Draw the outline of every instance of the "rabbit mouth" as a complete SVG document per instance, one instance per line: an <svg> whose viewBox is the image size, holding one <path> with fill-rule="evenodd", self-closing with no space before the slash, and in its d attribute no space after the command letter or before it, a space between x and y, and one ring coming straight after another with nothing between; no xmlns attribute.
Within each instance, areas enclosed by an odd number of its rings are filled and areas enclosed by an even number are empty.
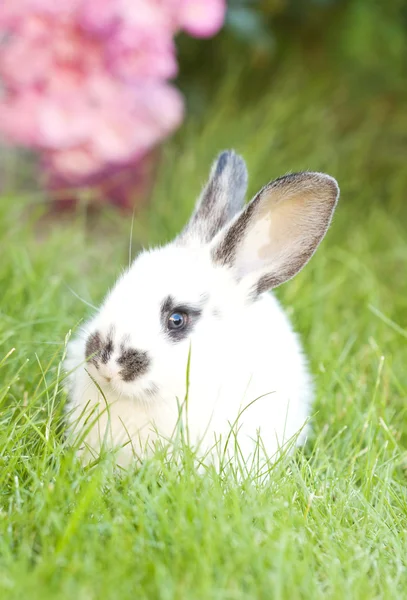
<svg viewBox="0 0 407 600"><path fill-rule="evenodd" d="M124 397L145 403L154 400L159 394L159 387L154 383L150 381L147 381L143 383L140 382L136 385L120 381L116 382L111 381L109 382L105 382L103 386L107 391L111 391L117 396L122 398Z"/></svg>

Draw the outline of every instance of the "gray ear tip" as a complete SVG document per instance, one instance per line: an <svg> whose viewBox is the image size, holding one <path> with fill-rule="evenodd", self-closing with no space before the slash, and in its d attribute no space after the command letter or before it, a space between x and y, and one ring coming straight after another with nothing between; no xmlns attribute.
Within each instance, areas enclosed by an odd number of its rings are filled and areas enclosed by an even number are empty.
<svg viewBox="0 0 407 600"><path fill-rule="evenodd" d="M220 153L214 163L214 173L218 178L225 173L227 176L231 175L237 178L241 181L241 185L244 185L247 181L248 177L246 164L243 158L233 150L225 150Z"/></svg>

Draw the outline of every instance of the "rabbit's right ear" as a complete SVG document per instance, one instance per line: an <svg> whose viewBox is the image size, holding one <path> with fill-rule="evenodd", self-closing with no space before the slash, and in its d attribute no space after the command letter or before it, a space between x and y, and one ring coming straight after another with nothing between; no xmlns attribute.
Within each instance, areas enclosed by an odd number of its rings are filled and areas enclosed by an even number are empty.
<svg viewBox="0 0 407 600"><path fill-rule="evenodd" d="M213 241L211 251L213 261L217 264L229 267L235 275L237 280L245 283L251 297L255 297L267 290L275 287L288 280L301 270L314 253L329 227L339 196L339 189L335 179L323 173L304 172L284 176L266 185L235 219L220 232Z"/></svg>
<svg viewBox="0 0 407 600"><path fill-rule="evenodd" d="M209 243L218 231L236 215L242 208L247 188L248 177L245 162L242 157L231 151L223 151L212 165L209 179L198 200L191 218L177 239L178 243L185 244L195 239L201 243Z"/></svg>

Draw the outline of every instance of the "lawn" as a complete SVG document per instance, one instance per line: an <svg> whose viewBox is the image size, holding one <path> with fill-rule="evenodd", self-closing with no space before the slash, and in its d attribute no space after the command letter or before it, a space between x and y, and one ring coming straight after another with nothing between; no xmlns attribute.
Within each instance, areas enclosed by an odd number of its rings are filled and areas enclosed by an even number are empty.
<svg viewBox="0 0 407 600"><path fill-rule="evenodd" d="M237 103L231 80L221 86L205 119L192 115L164 149L152 202L134 221L111 210L92 218L84 210L67 219L44 216L42 196L15 191L0 198L0 275L1 287L0 350L0 598L150 599L345 598L406 598L407 589L407 299L406 112L393 98L383 95L366 102L350 85L325 73L309 75L298 58L278 71L259 100ZM267 483L236 482L231 475L196 475L187 456L182 471L159 455L132 472L115 473L109 456L91 468L84 470L64 443L62 414L63 400L61 363L66 336L93 310L85 303L97 304L129 258L143 244L164 242L179 230L190 211L216 152L234 146L248 161L251 193L279 174L306 168L326 171L338 179L342 192L340 205L329 234L307 269L277 292L305 343L317 384L312 436L305 449L275 464Z"/></svg>

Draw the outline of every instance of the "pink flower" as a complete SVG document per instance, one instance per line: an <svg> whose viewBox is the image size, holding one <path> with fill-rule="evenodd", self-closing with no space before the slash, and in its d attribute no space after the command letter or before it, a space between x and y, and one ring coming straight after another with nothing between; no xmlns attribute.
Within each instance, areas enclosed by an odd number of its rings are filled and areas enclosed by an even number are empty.
<svg viewBox="0 0 407 600"><path fill-rule="evenodd" d="M177 65L174 44L171 37L152 37L145 34L142 34L137 37L133 35L128 30L122 32L117 38L115 43L108 43L106 47L106 58L112 71L119 77L129 81L133 79L136 72L138 77L166 79L176 76L177 72Z"/></svg>
<svg viewBox="0 0 407 600"><path fill-rule="evenodd" d="M20 94L15 97L8 97L0 102L0 128L6 137L18 144L30 147L38 147L39 135L39 130L38 126L39 120L39 116L42 104L42 95L35 91L29 90L24 94Z"/></svg>
<svg viewBox="0 0 407 600"><path fill-rule="evenodd" d="M179 10L179 20L181 28L194 37L211 37L219 31L223 23L225 15L225 3L218 0L181 0Z"/></svg>
<svg viewBox="0 0 407 600"><path fill-rule="evenodd" d="M178 70L173 36L182 29L197 37L212 36L222 27L226 0L4 0L0 15L0 27L4 40L0 48L0 76L4 90L0 103L0 131L12 142L32 148L42 155L45 167L53 180L63 179L75 186L94 181L97 177L138 162L180 125L183 115L182 95L166 81L175 76Z"/></svg>
<svg viewBox="0 0 407 600"><path fill-rule="evenodd" d="M167 84L159 83L144 84L131 90L123 89L102 90L103 82L99 88L99 97L101 101L97 111L88 111L88 118L83 120L83 129L68 126L77 111L64 115L56 114L51 112L43 122L53 129L42 130L44 141L59 139L58 150L51 152L51 164L67 179L74 181L76 177L81 178L85 175L94 176L102 164L105 168L114 164L127 163L129 159L137 161L164 136L171 132L180 124L183 114L183 103L179 92ZM99 131L97 136L88 135L95 130ZM87 108L81 107L82 115ZM73 160L76 155L78 163Z"/></svg>

